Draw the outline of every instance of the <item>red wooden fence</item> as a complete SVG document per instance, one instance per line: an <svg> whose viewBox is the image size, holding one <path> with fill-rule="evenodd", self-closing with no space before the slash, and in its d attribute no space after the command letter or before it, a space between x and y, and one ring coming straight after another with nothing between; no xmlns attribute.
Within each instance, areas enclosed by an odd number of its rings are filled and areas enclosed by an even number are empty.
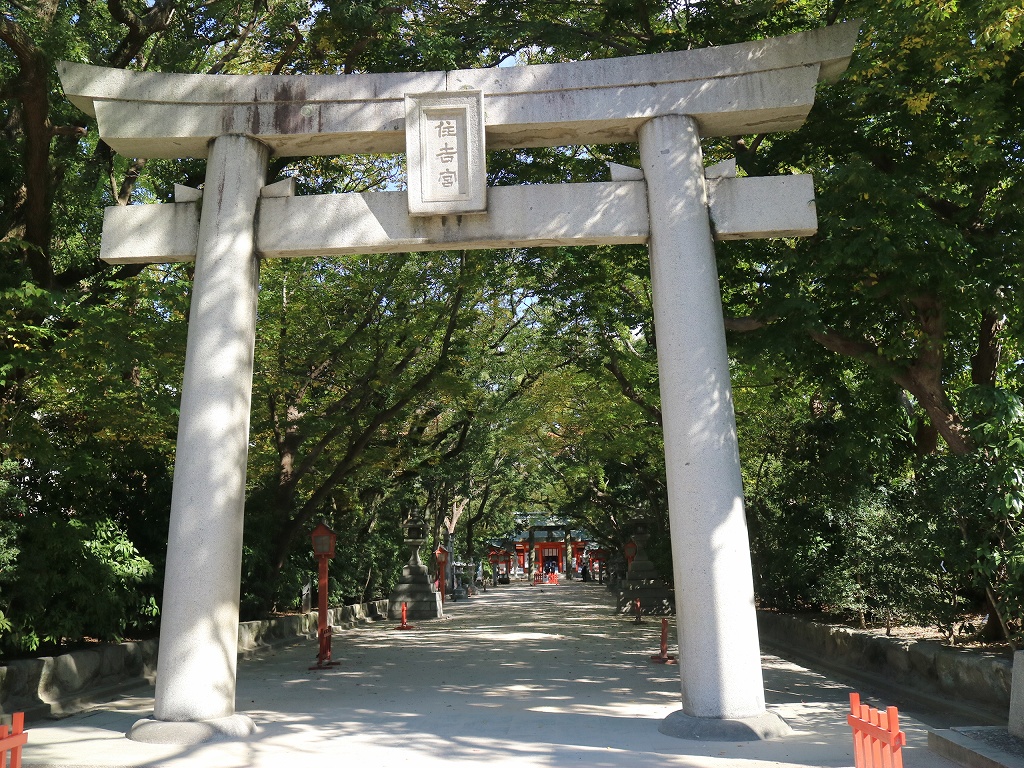
<svg viewBox="0 0 1024 768"><path fill-rule="evenodd" d="M7 756L10 752L10 768L21 768L22 762L21 758L22 748L27 742L27 734L24 730L24 713L19 712L12 715L13 729L10 734L7 725L0 725L0 768L4 768L8 765Z"/></svg>
<svg viewBox="0 0 1024 768"><path fill-rule="evenodd" d="M847 720L853 731L855 764L856 768L903 768L901 748L906 744L906 734L899 730L898 712L896 706L890 706L884 713L873 707L861 704L859 694L850 693L850 713Z"/></svg>

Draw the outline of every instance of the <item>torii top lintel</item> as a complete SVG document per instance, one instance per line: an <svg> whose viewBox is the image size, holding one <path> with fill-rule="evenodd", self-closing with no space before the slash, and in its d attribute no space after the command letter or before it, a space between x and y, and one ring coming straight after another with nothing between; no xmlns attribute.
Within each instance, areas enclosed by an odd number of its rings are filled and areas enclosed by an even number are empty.
<svg viewBox="0 0 1024 768"><path fill-rule="evenodd" d="M133 71L62 62L57 67L67 97L83 111L97 118L102 139L123 156L158 158L206 157L210 140L225 134L246 134L266 144L279 156L298 156L403 152L405 147L405 94L473 89L484 92L487 149L635 141L638 127L653 116L684 113L696 119L703 136L776 132L795 129L803 123L813 103L816 82L836 79L849 64L859 25L852 22L792 35L713 48L580 62L424 73L338 75L191 75Z"/></svg>

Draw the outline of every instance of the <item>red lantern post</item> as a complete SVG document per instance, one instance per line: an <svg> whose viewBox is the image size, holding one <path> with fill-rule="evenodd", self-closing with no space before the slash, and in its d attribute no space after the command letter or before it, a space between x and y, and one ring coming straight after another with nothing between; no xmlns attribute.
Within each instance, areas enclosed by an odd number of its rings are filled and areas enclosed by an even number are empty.
<svg viewBox="0 0 1024 768"><path fill-rule="evenodd" d="M445 601L446 583L446 565L448 557L448 552L444 547L439 545L434 554L436 559L439 575L438 580L440 588L441 599L443 605Z"/></svg>
<svg viewBox="0 0 1024 768"><path fill-rule="evenodd" d="M316 665L309 669L318 669L339 664L331 661L331 644L332 634L328 619L328 561L334 557L335 552L336 534L322 521L311 533L313 550L318 562L318 633L319 647Z"/></svg>

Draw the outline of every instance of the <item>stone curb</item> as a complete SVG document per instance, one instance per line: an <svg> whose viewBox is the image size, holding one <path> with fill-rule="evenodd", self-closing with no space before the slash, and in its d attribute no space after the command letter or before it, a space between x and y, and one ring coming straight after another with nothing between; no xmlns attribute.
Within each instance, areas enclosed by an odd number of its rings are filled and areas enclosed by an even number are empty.
<svg viewBox="0 0 1024 768"><path fill-rule="evenodd" d="M828 665L882 677L888 681L924 693L952 699L966 699L1007 716L1009 709L1012 674L1012 662L993 653L974 651L946 646L934 641L921 640L917 641L881 636L866 631L814 622L790 615L758 611L758 627L761 640L766 643L820 660Z"/></svg>
<svg viewBox="0 0 1024 768"><path fill-rule="evenodd" d="M930 751L947 758L967 768L1024 768L1024 759L1005 751L994 744L985 743L984 735L989 734L1009 738L1006 728L959 728L928 731L928 747Z"/></svg>
<svg viewBox="0 0 1024 768"><path fill-rule="evenodd" d="M158 652L158 640L148 640L105 645L52 657L13 660L0 666L0 718L22 710L29 719L62 716L82 709L106 696L155 681ZM306 614L239 623L237 652L244 657L277 643L315 636L317 629L317 611ZM388 600L329 609L329 622L335 630L349 629L360 624L387 618Z"/></svg>

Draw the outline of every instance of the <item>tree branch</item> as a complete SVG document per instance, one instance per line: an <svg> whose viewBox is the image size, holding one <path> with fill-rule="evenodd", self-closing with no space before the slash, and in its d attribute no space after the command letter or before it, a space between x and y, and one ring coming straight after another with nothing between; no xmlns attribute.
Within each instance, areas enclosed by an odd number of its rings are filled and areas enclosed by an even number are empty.
<svg viewBox="0 0 1024 768"><path fill-rule="evenodd" d="M285 65L290 59L298 48L304 41L304 37L298 27L294 24L290 24L289 28L293 33L294 36L292 40L285 48L282 52L272 72L273 75L279 75Z"/></svg>
<svg viewBox="0 0 1024 768"><path fill-rule="evenodd" d="M946 397L942 381L942 336L945 327L941 307L935 299L919 297L912 302L918 307L921 326L927 340L922 346L914 363L901 366L886 358L874 344L842 337L833 331L810 331L813 340L833 352L857 359L888 376L892 381L915 397L954 454L963 455L972 451L974 446L968 431Z"/></svg>
<svg viewBox="0 0 1024 768"><path fill-rule="evenodd" d="M113 19L129 29L127 34L111 57L110 66L124 68L135 59L151 36L166 29L173 17L177 0L155 0L154 4L144 15L140 16L125 6L123 0L107 0L107 7Z"/></svg>
<svg viewBox="0 0 1024 768"><path fill-rule="evenodd" d="M234 37L232 44L225 52L212 68L208 69L207 74L219 74L227 64L236 58L242 46L256 26L259 16L254 14L253 19L238 33Z"/></svg>
<svg viewBox="0 0 1024 768"><path fill-rule="evenodd" d="M726 330L738 332L748 332L760 329L765 327L769 324L770 320L764 320L753 317L748 317L734 318L724 317L724 323Z"/></svg>
<svg viewBox="0 0 1024 768"><path fill-rule="evenodd" d="M23 251L23 257L38 285L47 288L54 288L55 276L49 257L51 226L52 175L50 165L50 142L52 135L49 117L49 62L44 52L36 46L25 29L10 18L0 15L0 39L15 55L19 63L17 94L21 107L21 129L24 136L24 167L25 199L20 211L24 217L24 240L31 245ZM43 14L46 9L41 3L37 14Z"/></svg>
<svg viewBox="0 0 1024 768"><path fill-rule="evenodd" d="M979 325L977 347L975 354L971 358L971 381L976 386L987 386L992 387L996 385L998 369L1002 348L998 337L1006 322L1005 317L996 314L994 310L988 309L983 314Z"/></svg>
<svg viewBox="0 0 1024 768"><path fill-rule="evenodd" d="M617 354L609 347L610 359L604 363L604 367L609 371L618 383L623 394L631 401L637 405L660 426L662 422L662 415L660 409L647 402L645 398L638 393L632 383L621 370L618 364Z"/></svg>

